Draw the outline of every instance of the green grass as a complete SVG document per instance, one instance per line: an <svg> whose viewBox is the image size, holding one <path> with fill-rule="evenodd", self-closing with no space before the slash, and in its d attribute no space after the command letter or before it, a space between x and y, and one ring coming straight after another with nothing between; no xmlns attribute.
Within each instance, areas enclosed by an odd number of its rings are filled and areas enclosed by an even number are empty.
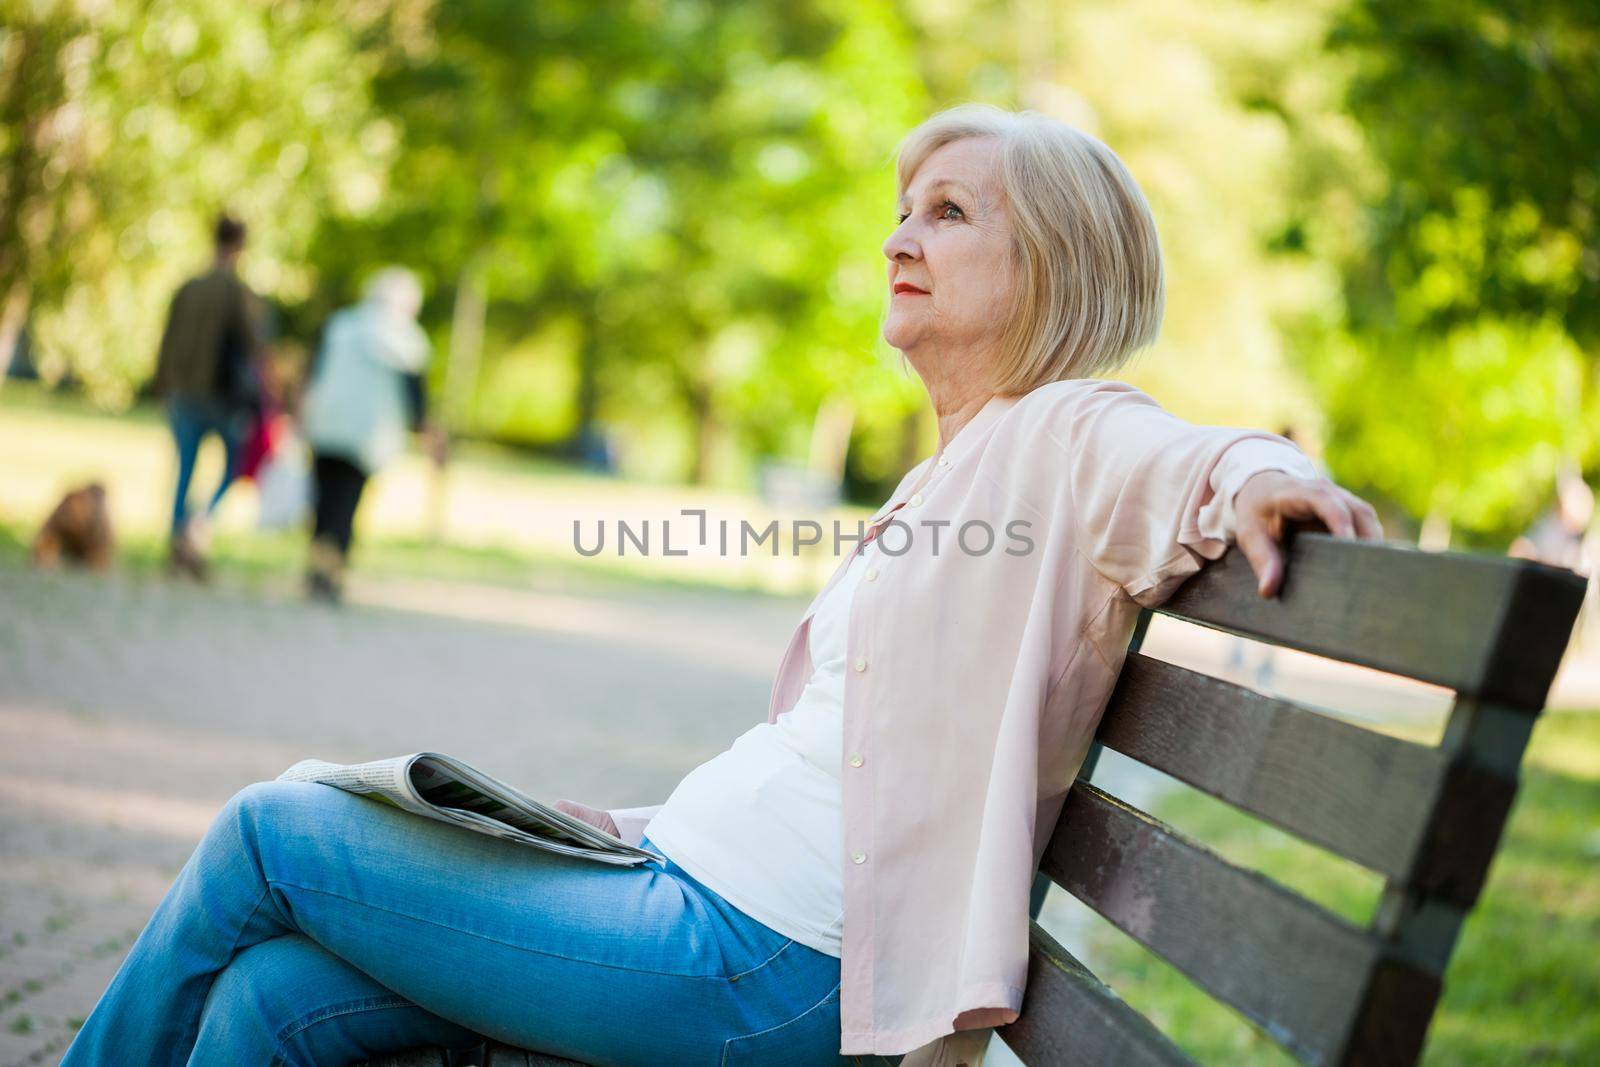
<svg viewBox="0 0 1600 1067"><path fill-rule="evenodd" d="M1505 1067L1512 1064L1600 1064L1600 720L1600 712L1554 712L1541 718L1528 753L1521 790L1485 891L1464 928L1445 980L1445 990L1432 1024L1423 1063L1435 1067ZM1295 1061L1237 1015L1208 998L1173 969L1107 925L1096 924L1088 934L1101 977L1201 1063L1243 1067L1290 1065ZM1365 923L1382 885L1374 876L1301 845L1220 804L1186 790L1154 804L1154 813L1236 862L1258 869L1356 923Z"/></svg>
<svg viewBox="0 0 1600 1067"><path fill-rule="evenodd" d="M352 572L363 578L419 579L488 584L505 588L599 596L610 594L631 596L652 590L665 594L714 590L721 593L771 596L767 591L717 582L643 574L636 568L619 567L603 556L578 562L529 548L477 547L391 536L370 537L354 546ZM223 531L215 538L209 558L213 585L254 594L298 591L306 560L307 538L304 532ZM166 573L167 549L163 539L135 535L118 539L116 567L122 574L151 579ZM25 566L32 530L0 519L0 566Z"/></svg>
<svg viewBox="0 0 1600 1067"><path fill-rule="evenodd" d="M675 517L681 507L707 507L715 514L745 516L758 528L773 512L752 492L654 484L598 475L539 456L476 441L454 448L448 474L442 481L418 454L404 455L378 475L363 500L354 561L356 575L438 578L594 593L613 588L761 592L807 596L828 576L828 561L810 554L804 559L678 559L578 555L572 548L572 523L580 520L589 532L604 517ZM0 393L0 562L18 562L34 532L66 489L93 479L106 486L121 570L139 575L159 571L165 566L165 534L174 466L171 441L158 407L146 403L116 416L96 410L75 394L51 392L27 383L8 383ZM258 588L294 584L304 563L305 534L256 531L254 486L232 489L218 514L212 561L222 584ZM212 441L202 450L192 497L197 501L216 480L222 464L221 446ZM847 508L839 516L847 522L866 512Z"/></svg>

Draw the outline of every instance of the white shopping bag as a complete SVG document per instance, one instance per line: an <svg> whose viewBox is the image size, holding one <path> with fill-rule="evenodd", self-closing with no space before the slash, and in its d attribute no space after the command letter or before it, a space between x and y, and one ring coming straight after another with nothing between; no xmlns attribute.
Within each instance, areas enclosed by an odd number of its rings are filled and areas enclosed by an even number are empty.
<svg viewBox="0 0 1600 1067"><path fill-rule="evenodd" d="M257 476L260 500L259 527L264 530L297 528L304 523L310 507L312 488L309 460L303 442L296 436L286 436L264 463Z"/></svg>

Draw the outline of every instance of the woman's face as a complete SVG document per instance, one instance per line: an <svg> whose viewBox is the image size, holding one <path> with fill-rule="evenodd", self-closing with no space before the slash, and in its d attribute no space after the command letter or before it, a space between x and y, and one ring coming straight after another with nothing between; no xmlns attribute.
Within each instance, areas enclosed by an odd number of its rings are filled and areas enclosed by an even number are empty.
<svg viewBox="0 0 1600 1067"><path fill-rule="evenodd" d="M882 329L886 342L909 355L915 349L944 353L987 350L999 339L1014 277L1010 224L996 174L995 140L975 137L952 142L934 151L915 172L897 209L901 222L882 247L888 260L887 279L891 291L889 312ZM922 374L933 368L917 367Z"/></svg>

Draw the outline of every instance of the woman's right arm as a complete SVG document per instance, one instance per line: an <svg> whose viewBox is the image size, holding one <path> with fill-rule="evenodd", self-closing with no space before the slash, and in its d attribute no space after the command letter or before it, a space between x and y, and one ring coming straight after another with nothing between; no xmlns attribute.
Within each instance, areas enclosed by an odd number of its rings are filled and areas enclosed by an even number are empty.
<svg viewBox="0 0 1600 1067"><path fill-rule="evenodd" d="M1282 471L1294 482L1317 487L1317 497L1343 501L1347 495L1322 478L1301 451L1283 437L1258 431L1193 425L1168 413L1146 394L1128 384L1111 381L1083 381L1054 390L1052 405L1045 409L1044 441L1051 468L1065 476L1073 507L1078 548L1088 562L1142 606L1155 607L1207 561L1219 558L1239 532L1235 496L1262 471ZM1252 522L1242 547L1253 563L1266 562L1273 549L1260 543L1261 522ZM1345 532L1330 516L1322 516L1336 532ZM1370 513L1366 505L1349 496L1354 505Z"/></svg>

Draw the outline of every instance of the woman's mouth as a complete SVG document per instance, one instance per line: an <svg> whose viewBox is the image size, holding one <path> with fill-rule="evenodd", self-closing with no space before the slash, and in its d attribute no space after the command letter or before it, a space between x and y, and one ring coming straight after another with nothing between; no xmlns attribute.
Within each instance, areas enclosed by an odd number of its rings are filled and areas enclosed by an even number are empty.
<svg viewBox="0 0 1600 1067"><path fill-rule="evenodd" d="M893 286L892 295L896 296L903 295L929 295L927 291L921 289L906 283L897 283Z"/></svg>

